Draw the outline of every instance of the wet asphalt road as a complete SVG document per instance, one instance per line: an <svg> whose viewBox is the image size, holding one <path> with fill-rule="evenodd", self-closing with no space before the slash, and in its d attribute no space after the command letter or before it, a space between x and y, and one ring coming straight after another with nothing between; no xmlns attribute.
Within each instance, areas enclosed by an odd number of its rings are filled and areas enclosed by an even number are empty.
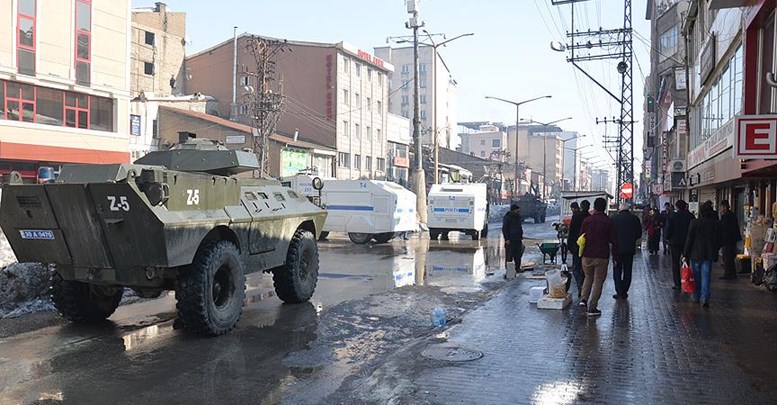
<svg viewBox="0 0 777 405"><path fill-rule="evenodd" d="M271 276L258 274L248 276L246 305L236 331L218 338L199 338L174 329L175 306L172 294L123 306L103 325L86 327L64 323L52 314L39 314L3 321L8 328L35 318L33 330L0 338L0 404L55 403L78 404L201 403L319 403L371 365L377 365L386 356L416 338L434 333L429 323L430 310L438 304L452 309L448 315L454 322L466 311L478 306L503 284L499 271L504 253L499 229L492 228L487 240L473 241L453 235L450 241L430 241L427 235L381 245L354 245L343 236L334 235L320 245L320 275L318 287L310 303L284 306L273 294ZM545 224L524 224L527 238L555 240L550 220Z"/></svg>

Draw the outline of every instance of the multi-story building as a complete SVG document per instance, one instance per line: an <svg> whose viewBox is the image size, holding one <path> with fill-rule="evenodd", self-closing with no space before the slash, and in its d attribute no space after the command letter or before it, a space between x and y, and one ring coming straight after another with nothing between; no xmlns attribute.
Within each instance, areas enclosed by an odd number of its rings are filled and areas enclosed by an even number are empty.
<svg viewBox="0 0 777 405"><path fill-rule="evenodd" d="M386 168L387 143L386 134L388 121L386 111L389 90L387 74L393 71L393 65L346 43L322 43L282 40L285 52L278 52L274 58L274 74L277 79L270 86L284 95L284 101L277 127L278 131L297 134L300 139L306 139L337 150L338 156L333 172L338 179L372 178L385 177ZM256 59L249 48L255 37L249 34L244 34L185 58L185 89L187 93L198 92L213 96L220 100L236 99L240 107L235 119L244 124L253 125L254 112L250 111L248 99L255 96L257 72ZM222 102L219 113L223 117L230 117L230 105ZM237 86L232 86L233 74L237 70ZM235 49L237 54L236 64L234 60Z"/></svg>
<svg viewBox="0 0 777 405"><path fill-rule="evenodd" d="M186 14L182 12L171 12L164 3L157 2L153 7L132 9L131 93L132 97L130 121L130 141L131 159L134 160L151 151L159 150L160 136L158 125L158 109L160 105L168 105L205 112L206 106L212 110L217 101L211 97L202 95L182 96L179 90L183 87L182 68L185 54L186 36L185 30Z"/></svg>
<svg viewBox="0 0 777 405"><path fill-rule="evenodd" d="M681 34L683 20L688 11L689 0L648 0L646 18L651 21L651 73L646 83L646 98L645 102L646 120L644 135L645 154L643 176L652 196L662 195L666 198L679 197L687 187L684 180L688 147L688 132L686 124L687 98L686 42Z"/></svg>
<svg viewBox="0 0 777 405"><path fill-rule="evenodd" d="M451 149L457 148L458 144L456 137L455 103L457 83L452 78L447 66L443 63L434 47L426 45L420 45L418 49L419 83L419 112L422 144L431 144L435 142L434 135L436 130L438 145ZM414 95L413 76L414 57L413 47L376 47L374 51L376 56L389 62L396 67L395 71L389 74L389 86L390 92L389 111L412 120L414 112L413 99Z"/></svg>
<svg viewBox="0 0 777 405"><path fill-rule="evenodd" d="M688 120L690 124L689 149L685 179L691 189L688 196L692 202L729 200L739 213L744 213L744 206L753 203L753 189L757 188L757 180L752 184L741 176L750 164L735 158L734 147L736 138L735 117L743 112L749 114L771 114L775 107L772 94L762 92L771 88L766 80L773 67L774 42L767 42L756 35L743 45L743 22L752 9L736 8L735 4L746 5L744 1L705 1L691 0L682 29L687 39L689 61L688 66L689 115ZM767 25L763 35L773 35L774 28ZM759 67L759 59L763 56L769 63ZM768 172L759 175L773 177ZM761 56L760 51L769 53ZM752 90L743 94L744 89ZM748 58L743 56L748 50Z"/></svg>
<svg viewBox="0 0 777 405"><path fill-rule="evenodd" d="M465 148L468 154L489 160L506 161L506 156L505 151L507 139L507 134L495 125L489 124L479 126L479 130L468 133L466 140L467 144Z"/></svg>
<svg viewBox="0 0 777 405"><path fill-rule="evenodd" d="M560 191L561 181L563 175L562 167L563 145L562 138L558 137L564 132L533 132L527 137L528 144L527 148L519 151L519 160L525 161L527 166L537 173L541 174L543 181L540 185L543 196L548 197L556 194Z"/></svg>
<svg viewBox="0 0 777 405"><path fill-rule="evenodd" d="M34 180L39 166L57 166L63 163L125 163L129 161L128 132L129 127L130 55L130 3L126 0L95 2L88 0L62 0L53 2L36 0L0 0L0 14L5 22L0 27L0 76L0 175L16 170L29 180Z"/></svg>
<svg viewBox="0 0 777 405"><path fill-rule="evenodd" d="M157 2L154 7L144 8L137 8L132 10L132 20L131 89L132 95L136 96L142 92L148 96L167 96L180 93L177 89L183 85L181 78L183 62L185 54L186 28L186 14L182 12L173 12L168 9L165 3Z"/></svg>
<svg viewBox="0 0 777 405"><path fill-rule="evenodd" d="M388 112L388 128L387 135L388 147L386 180L395 182L406 187L408 186L410 162L409 145L412 140L410 119L405 118Z"/></svg>

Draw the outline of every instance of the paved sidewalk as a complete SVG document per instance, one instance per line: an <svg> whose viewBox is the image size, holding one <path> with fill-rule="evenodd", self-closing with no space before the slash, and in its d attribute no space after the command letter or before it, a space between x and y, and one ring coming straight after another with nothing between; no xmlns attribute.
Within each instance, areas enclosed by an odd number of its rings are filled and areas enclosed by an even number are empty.
<svg viewBox="0 0 777 405"><path fill-rule="evenodd" d="M396 353L388 363L376 370L375 377L390 375L396 384L404 387L396 398L402 403L483 403L487 404L562 403L652 404L657 403L740 404L777 403L777 294L753 286L744 276L734 281L717 280L722 269L715 264L710 309L694 304L682 293L672 290L668 256L643 257L638 254L635 259L634 278L628 301L615 300L611 270L600 303L601 317L586 317L575 301L565 311L539 310L527 301L530 286L543 285L544 281L520 279L511 282L496 296L482 307L466 315L460 324L451 326L446 344L483 351L483 358L474 361L457 363L425 359L418 354L431 343L426 342Z"/></svg>

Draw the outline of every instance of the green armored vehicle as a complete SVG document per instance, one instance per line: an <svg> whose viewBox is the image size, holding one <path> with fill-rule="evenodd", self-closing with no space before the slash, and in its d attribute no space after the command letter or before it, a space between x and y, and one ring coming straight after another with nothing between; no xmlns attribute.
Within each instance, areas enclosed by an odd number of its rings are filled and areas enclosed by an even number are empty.
<svg viewBox="0 0 777 405"><path fill-rule="evenodd" d="M256 156L251 152L229 150L209 140L192 139L167 151L150 153L132 164L65 165L55 183L35 185L3 185L0 207L0 224L19 261L49 263L55 266L51 298L56 307L64 317L76 322L97 322L108 318L119 305L124 287L133 288L141 297L155 297L165 290L175 290L179 320L184 328L199 334L218 335L233 329L240 316L245 296L245 274L257 271L271 272L278 297L287 303L306 302L314 293L318 276L318 250L316 241L326 218L326 212L275 180L232 177L258 167Z"/></svg>

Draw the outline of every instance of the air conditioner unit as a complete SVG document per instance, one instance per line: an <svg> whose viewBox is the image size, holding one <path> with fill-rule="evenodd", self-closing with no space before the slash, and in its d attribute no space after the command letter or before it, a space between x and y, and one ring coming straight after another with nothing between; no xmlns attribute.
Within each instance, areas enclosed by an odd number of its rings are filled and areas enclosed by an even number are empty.
<svg viewBox="0 0 777 405"><path fill-rule="evenodd" d="M681 159L677 160L674 160L670 161L670 166L671 172L685 172L686 170L686 164L685 160Z"/></svg>

